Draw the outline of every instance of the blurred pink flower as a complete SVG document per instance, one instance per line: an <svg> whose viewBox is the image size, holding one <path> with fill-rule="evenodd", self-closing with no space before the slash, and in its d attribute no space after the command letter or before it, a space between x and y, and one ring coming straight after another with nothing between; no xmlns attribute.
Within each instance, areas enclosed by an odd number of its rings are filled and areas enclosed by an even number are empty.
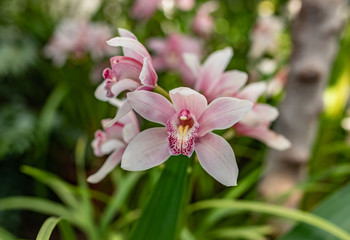
<svg viewBox="0 0 350 240"><path fill-rule="evenodd" d="M286 67L281 69L275 74L275 75L268 83L266 91L267 96L274 96L280 93L284 88L286 86L288 75L289 70L288 67Z"/></svg>
<svg viewBox="0 0 350 240"><path fill-rule="evenodd" d="M131 17L135 19L148 19L152 17L156 11L160 2L160 0L135 0L132 7L131 13Z"/></svg>
<svg viewBox="0 0 350 240"><path fill-rule="evenodd" d="M101 168L94 174L88 177L88 181L91 183L96 183L100 181L109 173L119 164L121 160L125 150L130 141L139 133L139 125L136 116L134 112L130 112L118 121L108 128L103 127L103 130L97 130L95 133L95 138L91 144L95 155L101 157L99 156L109 155ZM101 121L103 126L111 119L105 119Z"/></svg>
<svg viewBox="0 0 350 240"><path fill-rule="evenodd" d="M132 7L131 12L131 16L132 18L141 20L142 19L148 19L152 17L156 11L159 6L161 5L162 1L167 1L165 0L135 0ZM184 11L188 11L192 9L194 5L195 1L196 0L167 0L172 2L171 6L172 5L175 6L180 9Z"/></svg>
<svg viewBox="0 0 350 240"><path fill-rule="evenodd" d="M200 6L193 21L192 26L193 31L199 35L205 37L209 36L213 31L214 27L214 19L210 14L218 9L219 6L217 2L211 1L207 2L206 2Z"/></svg>
<svg viewBox="0 0 350 240"><path fill-rule="evenodd" d="M153 62L155 67L157 71L161 71L170 70L179 72L183 81L189 86L193 86L195 79L191 71L187 66L184 61L183 56L184 53L190 53L195 54L199 59L202 51L202 45L200 41L194 38L188 36L177 34L170 34L166 39L158 38L153 38L148 41L148 48L154 51Z"/></svg>
<svg viewBox="0 0 350 240"><path fill-rule="evenodd" d="M249 84L239 92L235 94L236 98L245 99L255 103L251 111L238 123L234 127L237 133L241 135L251 137L259 140L263 142L268 146L275 149L282 151L290 148L291 144L289 140L283 136L269 129L271 124L278 116L278 110L270 105L261 103L257 103L258 98L266 91L266 82L258 82Z"/></svg>
<svg viewBox="0 0 350 240"><path fill-rule="evenodd" d="M249 52L249 56L255 59L261 57L263 54L268 53L274 54L278 50L279 46L278 42L283 29L283 23L281 19L277 17L273 16L266 16L264 17L259 17L252 31L251 36L251 42L252 44Z"/></svg>
<svg viewBox="0 0 350 240"><path fill-rule="evenodd" d="M239 134L249 136L261 140L269 146L280 150L284 150L290 147L290 142L285 138L268 129L271 122L277 118L278 114L278 110L270 105L257 103L258 98L266 89L266 84L262 82L250 84L241 90L247 80L247 74L241 71L233 70L224 72L233 54L232 48L226 48L217 51L208 56L208 57L201 67L198 57L192 54L184 54L185 61L192 71L196 79L195 89L205 95L210 102L220 97L234 97L248 100L254 103L252 110L238 123L234 127ZM254 133L253 127L256 131Z"/></svg>
<svg viewBox="0 0 350 240"><path fill-rule="evenodd" d="M97 60L105 56L108 56L112 54L113 49L105 44L105 41L112 37L112 30L106 25L102 23L90 23L85 20L67 19L60 23L55 31L53 36L48 44L44 49L44 55L47 57L52 59L55 65L60 66L64 65L68 57L70 56L77 59L85 56L89 52L94 60Z"/></svg>
<svg viewBox="0 0 350 240"><path fill-rule="evenodd" d="M164 97L156 93L145 91L141 91L128 93L128 100L135 111L148 120L165 125L165 127L150 128L137 135L128 145L122 158L121 168L132 171L139 171L151 168L160 164L167 160L172 155L185 155L190 157L194 150L202 167L213 177L221 183L228 186L236 185L238 170L234 153L230 145L222 137L211 132L216 129L225 129L230 127L238 121L251 109L252 105L250 101L233 98L218 98L208 105L206 98L201 94L189 88L183 87L170 90L170 96L172 104Z"/></svg>
<svg viewBox="0 0 350 240"><path fill-rule="evenodd" d="M116 37L106 42L111 46L118 47L122 47L125 56L115 56L110 59L111 68L106 68L103 72L104 81L99 85L95 92L96 98L102 101L107 101L113 104L114 99L122 92L126 91L147 90L151 90L157 85L157 75L154 69L152 60L147 50L137 39L132 33L124 29L119 29L119 33L121 37ZM111 125L117 121L131 110L131 106L126 100L123 105L119 109L116 116L108 125Z"/></svg>

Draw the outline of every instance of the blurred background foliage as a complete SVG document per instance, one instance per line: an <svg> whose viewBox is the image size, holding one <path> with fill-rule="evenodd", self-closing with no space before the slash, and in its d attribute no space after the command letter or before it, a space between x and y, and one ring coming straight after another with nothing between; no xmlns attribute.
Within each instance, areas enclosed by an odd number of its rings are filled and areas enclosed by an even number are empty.
<svg viewBox="0 0 350 240"><path fill-rule="evenodd" d="M114 116L116 109L108 104L98 101L94 96L94 90L102 78L101 74L104 67L108 66L108 57L96 61L88 54L77 59L70 55L64 65L59 67L45 57L44 50L59 23L66 18L86 18L94 22L103 22L111 26L116 36L118 27L129 29L145 44L150 37L163 37L175 31L194 36L190 26L197 9L204 1L196 1L194 9L186 12L178 10L168 12L159 10L147 21L137 21L129 17L132 1L122 0L80 1L51 0L1 0L0 5L0 213L0 239L35 239L45 218L52 215L63 218L51 219L47 224L59 225L59 231L55 229L51 239L126 239L146 202L160 175L161 167L140 173L129 173L117 167L107 179L96 185L87 185L86 176L96 171L105 159L94 157L89 144L92 140L95 130L101 128L101 119ZM215 20L213 34L204 39L203 56L229 45L234 49L234 56L227 69L238 69L250 73L251 80L268 81L287 65L292 46L290 38L292 17L288 15L289 2L285 0L230 0L218 1L219 7L212 15ZM309 166L309 178L297 187L305 192L300 208L309 212L321 202L349 183L350 170L349 81L350 26L347 25L340 41L340 50L330 77L330 84L325 93L325 110L321 117L318 136ZM186 218L180 239L264 239L276 237L271 219L263 214L237 209L214 209L196 212ZM191 203L213 198L236 199L259 201L257 186L266 150L266 145L250 138L240 137L231 140L240 169L239 186L232 188L225 188L210 177L197 165L193 166L192 172L194 181ZM280 39L280 47L277 55L266 54L262 58L275 60L277 67L270 72L258 71L259 61L250 59L248 55L251 44L250 35L257 18L260 14L274 14L283 18L284 26ZM159 84L168 90L178 86L181 77L175 72L168 71L159 73ZM332 212L336 213L348 207L349 187L340 197L345 200L336 204ZM260 100L276 105L283 96L283 92L271 97L264 97ZM349 232L349 219L348 215L340 218ZM299 239L290 233L284 239ZM153 124L143 121L143 128ZM303 226L304 231L312 231L308 227Z"/></svg>

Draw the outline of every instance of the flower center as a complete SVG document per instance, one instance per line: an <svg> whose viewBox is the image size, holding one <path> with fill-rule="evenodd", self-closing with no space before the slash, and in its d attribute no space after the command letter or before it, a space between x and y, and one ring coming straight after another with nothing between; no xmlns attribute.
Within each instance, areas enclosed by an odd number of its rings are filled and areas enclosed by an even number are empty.
<svg viewBox="0 0 350 240"><path fill-rule="evenodd" d="M167 121L167 130L168 136L167 141L169 145L171 155L177 155L181 154L186 155L189 157L191 156L194 150L194 141L197 135L198 129L199 129L199 125L194 116L190 112L189 110L185 109L175 114Z"/></svg>

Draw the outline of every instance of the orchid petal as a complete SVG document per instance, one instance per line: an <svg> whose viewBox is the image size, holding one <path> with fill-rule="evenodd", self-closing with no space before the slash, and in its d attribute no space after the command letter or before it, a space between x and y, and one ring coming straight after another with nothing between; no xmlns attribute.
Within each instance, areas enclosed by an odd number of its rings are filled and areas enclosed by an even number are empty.
<svg viewBox="0 0 350 240"><path fill-rule="evenodd" d="M127 30L122 28L118 28L118 32L121 37L126 37L131 38L137 40L138 40L136 36L131 32Z"/></svg>
<svg viewBox="0 0 350 240"><path fill-rule="evenodd" d="M199 161L204 170L210 174L211 176L224 185L229 186L233 186L237 185L238 169L234 153L230 145L225 139L220 136L213 133L209 133L198 139L195 145L195 150Z"/></svg>
<svg viewBox="0 0 350 240"><path fill-rule="evenodd" d="M258 83L253 83L249 84L240 92L237 95L238 98L245 99L255 103L258 99L265 91L267 86L265 82L256 82Z"/></svg>
<svg viewBox="0 0 350 240"><path fill-rule="evenodd" d="M251 111L247 113L243 119L242 118L241 123L246 124L244 125L254 126L258 125L262 123L269 123L275 120L279 114L277 109L274 107L267 104L263 104L257 103L259 104L255 104Z"/></svg>
<svg viewBox="0 0 350 240"><path fill-rule="evenodd" d="M126 90L133 91L137 89L140 85L141 84L131 79L123 79L117 82L111 87L111 92L115 95L113 96L117 96L122 92Z"/></svg>
<svg viewBox="0 0 350 240"><path fill-rule="evenodd" d="M129 143L139 132L137 128L134 124L131 123L126 125L123 128L122 132L123 136L123 140L127 143Z"/></svg>
<svg viewBox="0 0 350 240"><path fill-rule="evenodd" d="M199 74L200 68L200 62L199 58L196 54L190 53L184 53L183 55L183 59L188 68L189 68L194 76L195 77L197 78Z"/></svg>
<svg viewBox="0 0 350 240"><path fill-rule="evenodd" d="M134 39L127 37L116 37L107 41L107 44L111 46L118 47L122 47L123 49L124 55L135 59L142 63L145 57L151 59L151 58L148 52L144 46L138 41Z"/></svg>
<svg viewBox="0 0 350 240"><path fill-rule="evenodd" d="M232 71L227 71L222 74L220 80L220 84L216 87L222 91L220 92L225 92L228 94L236 93L242 87L245 85L248 79L248 75L247 73L236 70L230 70ZM215 90L215 89L216 88L212 89Z"/></svg>
<svg viewBox="0 0 350 240"><path fill-rule="evenodd" d="M166 141L167 136L166 128L162 127L156 128L151 128L144 131L137 135L128 145L122 158L121 167L126 170L133 171L140 171L148 169L158 165L162 163L168 159L170 155L168 144Z"/></svg>
<svg viewBox="0 0 350 240"><path fill-rule="evenodd" d="M157 82L157 75L151 63L148 58L144 58L143 61L143 65L139 78L142 84L145 85L156 86Z"/></svg>
<svg viewBox="0 0 350 240"><path fill-rule="evenodd" d="M115 117L110 121L103 126L106 127L110 127L117 122L123 117L129 113L131 110L132 112L132 107L128 100L124 102L117 112Z"/></svg>
<svg viewBox="0 0 350 240"><path fill-rule="evenodd" d="M268 146L274 149L281 151L283 151L291 147L291 144L289 140L282 135L279 134L269 129L268 129L267 125L262 125L255 127L251 127L244 124L238 123L240 124L235 125L235 128L238 133L242 135L254 138L263 142Z"/></svg>
<svg viewBox="0 0 350 240"><path fill-rule="evenodd" d="M106 81L104 81L96 88L98 89L96 89L94 94L97 99L101 101L107 101L110 99L105 95L107 94L106 91Z"/></svg>
<svg viewBox="0 0 350 240"><path fill-rule="evenodd" d="M207 101L205 97L201 94L189 88L185 87L181 87L171 90L169 93L175 109L178 112L185 109L188 110L194 115L196 119L199 119L202 114L205 110L207 106Z"/></svg>
<svg viewBox="0 0 350 240"><path fill-rule="evenodd" d="M250 101L233 98L224 97L216 99L212 102L210 104L201 117L198 121L200 125L200 128L197 135L201 136L215 129L225 129L230 127L241 119L242 119L245 114L251 109L253 105Z"/></svg>
<svg viewBox="0 0 350 240"><path fill-rule="evenodd" d="M145 91L137 91L135 92L131 92L127 94L128 101L132 106L133 109L143 117L148 120L166 125L167 120L175 114L175 111L170 102L166 98L159 94L151 92Z"/></svg>
<svg viewBox="0 0 350 240"><path fill-rule="evenodd" d="M117 139L111 139L105 142L101 145L101 152L105 155L109 154L116 149L118 149L125 145L123 142Z"/></svg>
<svg viewBox="0 0 350 240"><path fill-rule="evenodd" d="M100 169L94 174L88 177L87 181L91 183L97 183L99 182L108 174L120 163L122 156L125 150L125 148L119 148L119 149L112 153L106 160Z"/></svg>
<svg viewBox="0 0 350 240"><path fill-rule="evenodd" d="M204 63L201 70L200 75L197 82L196 83L196 89L199 90L206 91L211 85L216 86L224 70L225 70L233 55L233 53L232 48L227 47L227 48L217 51L211 54Z"/></svg>

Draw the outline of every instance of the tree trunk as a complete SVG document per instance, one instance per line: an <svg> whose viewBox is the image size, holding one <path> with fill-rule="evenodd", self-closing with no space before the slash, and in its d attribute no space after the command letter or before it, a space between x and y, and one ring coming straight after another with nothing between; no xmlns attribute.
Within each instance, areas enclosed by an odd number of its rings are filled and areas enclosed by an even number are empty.
<svg viewBox="0 0 350 240"><path fill-rule="evenodd" d="M322 98L324 89L327 85L328 79L338 47L338 37L343 26L344 18L343 10L345 7L345 0L304 0L299 14L295 20L292 33L294 46L291 58L290 69L286 91L286 95L280 106L280 116L275 125L275 130L288 138L292 144L291 148L282 152L274 150L269 151L266 158L264 175L259 187L262 195L269 201L276 201L276 197L290 190L301 180L305 178L307 170L306 168L317 132L319 119L319 116L323 108L323 103ZM285 205L293 207L297 206L301 197L301 193L294 192L285 204Z"/></svg>

